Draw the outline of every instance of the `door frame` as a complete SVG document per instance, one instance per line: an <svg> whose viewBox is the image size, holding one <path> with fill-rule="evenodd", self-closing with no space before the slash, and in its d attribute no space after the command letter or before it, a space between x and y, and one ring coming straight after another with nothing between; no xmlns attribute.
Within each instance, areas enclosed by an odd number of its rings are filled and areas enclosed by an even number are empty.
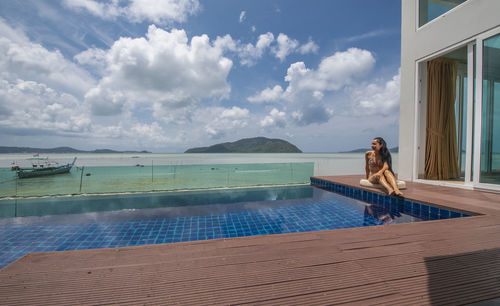
<svg viewBox="0 0 500 306"><path fill-rule="evenodd" d="M500 27L496 28L482 33L460 43L441 50L435 53L417 60L415 64L415 102L414 125L413 181L421 183L469 189L473 189L500 192L500 184L480 183L480 172L482 115L483 53L483 41L500 33ZM423 168L425 152L425 138L426 108L427 104L426 97L426 75L427 62L433 59L465 46L467 47L467 114L466 157L464 181L456 182L423 179L419 178L419 173Z"/></svg>

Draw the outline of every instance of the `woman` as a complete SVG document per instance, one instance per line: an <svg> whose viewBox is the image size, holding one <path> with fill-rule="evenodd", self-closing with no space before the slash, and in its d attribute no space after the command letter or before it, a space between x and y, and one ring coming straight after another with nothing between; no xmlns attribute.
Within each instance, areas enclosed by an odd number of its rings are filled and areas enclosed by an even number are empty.
<svg viewBox="0 0 500 306"><path fill-rule="evenodd" d="M367 151L365 155L366 165L365 167L366 171L366 177L372 184L380 183L386 190L389 195L403 196L403 193L398 189L397 181L392 170L392 160L390 152L387 148L385 140L380 137L376 137L371 144L372 151Z"/></svg>

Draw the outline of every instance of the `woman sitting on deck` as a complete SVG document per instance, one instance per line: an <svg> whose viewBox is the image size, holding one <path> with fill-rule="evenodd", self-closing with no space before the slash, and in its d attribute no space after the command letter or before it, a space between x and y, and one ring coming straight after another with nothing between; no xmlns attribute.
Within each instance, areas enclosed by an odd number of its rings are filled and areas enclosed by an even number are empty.
<svg viewBox="0 0 500 306"><path fill-rule="evenodd" d="M376 137L371 144L372 151L367 151L365 155L366 165L365 167L366 171L366 177L370 183L375 184L380 183L386 190L389 195L403 196L403 194L398 187L397 181L392 170L392 158L384 139L380 137Z"/></svg>

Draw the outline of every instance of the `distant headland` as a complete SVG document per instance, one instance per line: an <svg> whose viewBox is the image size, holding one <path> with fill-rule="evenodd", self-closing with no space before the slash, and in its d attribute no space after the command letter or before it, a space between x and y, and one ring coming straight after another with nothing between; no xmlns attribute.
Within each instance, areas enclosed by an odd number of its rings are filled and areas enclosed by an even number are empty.
<svg viewBox="0 0 500 306"><path fill-rule="evenodd" d="M191 148L185 151L185 153L303 153L299 148L287 141L280 139L271 139L263 137L256 137L254 138L247 138L232 142L221 143L206 147Z"/></svg>
<svg viewBox="0 0 500 306"><path fill-rule="evenodd" d="M11 153L9 154L17 153L15 154L30 153L61 153L59 154L66 153L97 153L101 154L110 153L152 153L148 151L118 151L107 149L97 149L92 151L88 151L80 150L69 147L44 148L19 147L14 147L0 146L0 154L6 154Z"/></svg>
<svg viewBox="0 0 500 306"><path fill-rule="evenodd" d="M358 148L360 149L356 149L348 151L343 151L337 153L364 153L371 150L371 148ZM399 151L399 147L394 147L389 149L390 152L397 153Z"/></svg>

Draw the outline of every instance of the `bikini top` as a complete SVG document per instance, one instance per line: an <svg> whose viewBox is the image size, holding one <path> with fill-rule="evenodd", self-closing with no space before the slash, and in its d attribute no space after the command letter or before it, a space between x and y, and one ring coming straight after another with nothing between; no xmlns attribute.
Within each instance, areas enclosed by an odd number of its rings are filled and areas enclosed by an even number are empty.
<svg viewBox="0 0 500 306"><path fill-rule="evenodd" d="M382 166L383 164L381 160L380 163L377 163L377 161L375 157L375 154L373 153L371 153L368 160L369 166L372 167Z"/></svg>

